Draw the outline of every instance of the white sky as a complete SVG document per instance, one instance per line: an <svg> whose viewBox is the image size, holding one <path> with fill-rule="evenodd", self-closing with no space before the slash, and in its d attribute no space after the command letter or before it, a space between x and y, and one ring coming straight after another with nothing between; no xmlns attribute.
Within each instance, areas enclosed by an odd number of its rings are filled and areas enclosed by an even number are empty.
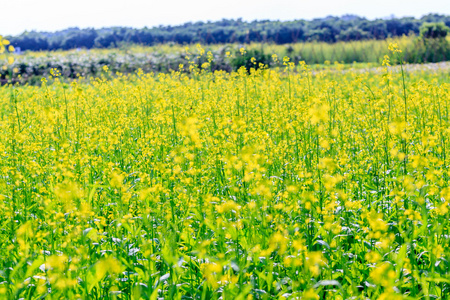
<svg viewBox="0 0 450 300"><path fill-rule="evenodd" d="M91 27L98 28L112 26L126 26L138 28L162 25L177 25L191 21L213 21L225 18L242 18L249 21L257 19L286 20L319 18L331 15L340 16L346 14L356 14L370 19L386 17L392 14L396 16L412 16L419 17L428 13L450 14L450 0L300 0L224 0L218 1L212 0L90 0L0 0L0 9L2 13L0 19L0 35L12 35L19 34L26 30L54 31L71 27L78 27L82 28Z"/></svg>

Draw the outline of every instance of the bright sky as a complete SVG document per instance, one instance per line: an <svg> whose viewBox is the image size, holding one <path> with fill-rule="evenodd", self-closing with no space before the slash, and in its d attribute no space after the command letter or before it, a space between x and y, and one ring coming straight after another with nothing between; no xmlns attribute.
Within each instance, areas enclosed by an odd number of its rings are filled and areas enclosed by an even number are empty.
<svg viewBox="0 0 450 300"><path fill-rule="evenodd" d="M43 0L0 0L0 7L2 14L0 21L0 34L7 35L14 35L19 34L26 30L53 31L64 29L70 27L78 27L82 28L91 27L97 28L113 26L125 26L138 28L162 25L177 25L191 21L213 21L225 18L242 18L247 21L264 19L279 20L310 19L324 17L329 15L340 16L346 14L356 14L370 19L386 17L391 15L420 17L425 14L436 13L450 15L450 0L296 0L188 0Z"/></svg>

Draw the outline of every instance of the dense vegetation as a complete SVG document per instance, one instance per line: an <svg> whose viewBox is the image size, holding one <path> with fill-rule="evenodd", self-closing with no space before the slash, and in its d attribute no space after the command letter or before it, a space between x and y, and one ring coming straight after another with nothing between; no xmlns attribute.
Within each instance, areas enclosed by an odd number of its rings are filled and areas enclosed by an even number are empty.
<svg viewBox="0 0 450 300"><path fill-rule="evenodd" d="M256 62L269 67L276 67L283 64L278 61L274 61L271 54L275 54L279 57L288 57L290 61L297 64L302 61L312 65L314 69L327 67L336 63L346 64L345 68L355 67L360 68L371 68L381 65L384 56L389 43L395 42L403 51L404 62L411 63L438 62L447 60L450 56L449 38L445 39L422 38L418 37L402 37L393 39L329 43L319 42L302 43L283 45L273 45L257 43L244 46L247 51L241 52L242 46L233 44L221 45L209 45L203 51L209 52L213 60L208 68L212 71L220 70L229 71L236 71L243 66L247 68L254 67ZM102 75L104 66L108 66L114 77L116 73L129 74L141 70L147 73L168 73L179 70L183 65L183 73L190 73L189 65L194 64L199 66L208 61L206 57L200 55L199 45L188 47L189 55L184 46L163 44L154 46L137 46L109 49L76 50L49 52L29 52L22 55L14 55L15 61L10 65L4 65L0 70L0 77L1 83L16 82L40 85L42 77L49 78L51 68L58 69L65 81L81 77L85 79Z"/></svg>
<svg viewBox="0 0 450 300"><path fill-rule="evenodd" d="M201 49L198 55L206 58L201 67L192 63L173 73L120 75L113 78L105 65L102 77L85 82L63 83L58 70L52 70L53 84L49 86L44 78L42 87L8 85L0 87L0 287L1 299L397 299L444 299L450 294L449 203L450 82L447 70L420 68L416 71L388 67L392 62L402 60L398 49L391 44L392 56L386 56L380 69L363 72L341 72L340 68L314 72L303 62L294 65L288 58L271 57L282 66L270 70L253 60L253 68L229 72L211 72L212 56Z"/></svg>
<svg viewBox="0 0 450 300"><path fill-rule="evenodd" d="M13 45L24 50L49 50L81 48L95 48L117 47L124 43L131 44L152 45L171 42L181 44L190 44L194 43L211 44L266 42L280 44L317 41L321 42L334 43L340 41L351 41L371 39L383 39L412 34L419 35L421 25L426 22L442 22L450 27L450 16L431 14L418 19L409 17L401 18L369 20L358 16L350 15L339 17L330 17L308 21L302 20L280 22L267 20L248 22L241 20L225 20L213 22L204 22L188 23L178 26L162 26L151 28L136 29L119 27L98 29L84 29L72 28L54 33L46 32L26 32L18 36L9 37Z"/></svg>

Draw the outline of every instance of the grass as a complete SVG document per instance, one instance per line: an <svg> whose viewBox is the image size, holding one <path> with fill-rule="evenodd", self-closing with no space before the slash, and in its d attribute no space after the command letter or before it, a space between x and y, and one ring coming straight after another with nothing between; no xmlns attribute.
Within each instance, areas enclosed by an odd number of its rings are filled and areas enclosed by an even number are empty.
<svg viewBox="0 0 450 300"><path fill-rule="evenodd" d="M418 69L399 73L387 68L364 72L332 70L332 66L312 71L310 67L285 60L283 67L226 73L192 67L190 75L180 72L154 75L141 72L113 77L106 69L101 77L85 82L63 83L57 75L53 85L31 86L4 86L0 88L0 237L0 294L2 298L47 299L273 299L420 299L445 298L449 291L449 208L450 190L448 186L449 90L448 73L441 70Z"/></svg>

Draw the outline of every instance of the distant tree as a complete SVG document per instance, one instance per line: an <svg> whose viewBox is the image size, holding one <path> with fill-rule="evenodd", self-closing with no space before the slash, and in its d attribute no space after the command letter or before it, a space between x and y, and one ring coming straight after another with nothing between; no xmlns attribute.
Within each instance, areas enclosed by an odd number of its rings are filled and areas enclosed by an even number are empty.
<svg viewBox="0 0 450 300"><path fill-rule="evenodd" d="M407 35L411 33L412 32L416 34L418 33L420 24L413 18L403 18L401 19L394 19L386 20L386 25L389 36L393 36L391 37L398 36Z"/></svg>
<svg viewBox="0 0 450 300"><path fill-rule="evenodd" d="M386 39L389 34L386 23L382 20L378 20L372 21L365 20L360 23L361 24L357 27L364 32L368 34L368 38L377 39Z"/></svg>
<svg viewBox="0 0 450 300"><path fill-rule="evenodd" d="M425 22L420 28L420 34L417 39L415 48L418 54L419 61L428 62L434 62L446 60L450 59L450 46L446 38L449 32L450 32L450 28L442 22L431 23Z"/></svg>
<svg viewBox="0 0 450 300"><path fill-rule="evenodd" d="M16 47L20 47L23 50L33 50L37 51L44 50L48 50L50 49L49 40L43 37L38 33L36 32L25 32L19 36L10 38L11 43Z"/></svg>
<svg viewBox="0 0 450 300"><path fill-rule="evenodd" d="M356 27L352 27L339 33L339 35L337 37L338 40L343 41L354 41L366 39L369 37L369 34L360 29Z"/></svg>
<svg viewBox="0 0 450 300"><path fill-rule="evenodd" d="M91 30L84 30L77 33L71 34L65 37L61 44L62 49L85 48L89 49L94 47L95 43L95 39L96 39L98 35L96 31L93 29L89 29Z"/></svg>
<svg viewBox="0 0 450 300"><path fill-rule="evenodd" d="M99 48L117 47L118 45L118 41L114 33L110 33L112 34L107 34L100 36L95 39L95 46Z"/></svg>
<svg viewBox="0 0 450 300"><path fill-rule="evenodd" d="M444 39L448 34L450 30L450 28L443 23L444 22L432 23L428 23L428 22L421 25L420 30L420 36L425 39Z"/></svg>
<svg viewBox="0 0 450 300"><path fill-rule="evenodd" d="M422 39L429 40L446 34L446 29L450 24L450 16L435 14L429 14L420 19L410 18L398 18L370 20L353 15L345 15L341 17L330 16L309 21L303 20L287 21L283 22L266 20L247 22L241 19L225 19L214 22L190 22L177 26L162 26L138 29L119 27L96 29L88 29L70 28L55 32L29 32L13 37L8 37L12 44L24 50L45 50L68 49L81 47L90 48L95 47L99 48L116 47L120 45L132 43L146 45L153 45L159 43L176 43L180 44L201 43L213 44L224 43L234 43L271 42L279 44L285 44L306 41L318 41L332 43L339 41L349 41L367 39L380 39L411 34L423 36ZM424 22L429 24L421 27Z"/></svg>

